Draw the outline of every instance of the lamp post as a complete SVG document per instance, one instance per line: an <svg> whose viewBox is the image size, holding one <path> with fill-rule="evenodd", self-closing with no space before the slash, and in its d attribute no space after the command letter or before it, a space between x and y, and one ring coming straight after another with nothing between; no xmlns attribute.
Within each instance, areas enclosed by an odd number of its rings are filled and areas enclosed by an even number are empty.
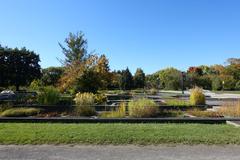
<svg viewBox="0 0 240 160"><path fill-rule="evenodd" d="M225 81L222 81L222 89L224 92L224 87Z"/></svg>
<svg viewBox="0 0 240 160"><path fill-rule="evenodd" d="M181 72L181 82L182 94L184 94L184 87L185 73L183 72Z"/></svg>

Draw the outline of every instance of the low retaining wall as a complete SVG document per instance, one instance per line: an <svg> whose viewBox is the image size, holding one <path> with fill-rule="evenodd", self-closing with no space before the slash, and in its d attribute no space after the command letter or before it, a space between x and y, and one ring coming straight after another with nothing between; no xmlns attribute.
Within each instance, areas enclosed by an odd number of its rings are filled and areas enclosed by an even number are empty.
<svg viewBox="0 0 240 160"><path fill-rule="evenodd" d="M74 117L57 117L47 118L29 117L1 117L0 119L0 123L12 122L13 123L192 123L211 124L225 124L228 119L224 118L94 118Z"/></svg>

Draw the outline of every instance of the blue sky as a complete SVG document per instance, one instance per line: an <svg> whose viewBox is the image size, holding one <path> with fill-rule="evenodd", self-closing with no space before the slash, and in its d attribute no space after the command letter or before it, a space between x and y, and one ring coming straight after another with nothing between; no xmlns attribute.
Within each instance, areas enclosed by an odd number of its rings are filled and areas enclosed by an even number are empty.
<svg viewBox="0 0 240 160"><path fill-rule="evenodd" d="M0 44L12 47L25 47L38 53L41 59L41 66L44 68L50 66L59 66L60 64L56 58L64 58L58 43L59 42L63 43L69 32L83 31L88 41L89 52L94 50L100 54L106 54L110 61L110 65L111 69L123 69L128 66L133 73L137 67L143 68L146 73L152 73L160 69L172 66L182 70L186 70L190 66L205 64L223 64L226 59L230 57L240 57L240 0L38 0L0 0Z"/></svg>

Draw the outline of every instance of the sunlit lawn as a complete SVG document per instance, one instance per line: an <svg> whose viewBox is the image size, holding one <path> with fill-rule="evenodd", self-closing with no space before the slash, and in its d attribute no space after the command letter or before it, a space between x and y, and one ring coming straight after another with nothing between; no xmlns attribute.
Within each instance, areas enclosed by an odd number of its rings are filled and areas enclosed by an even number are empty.
<svg viewBox="0 0 240 160"><path fill-rule="evenodd" d="M116 144L142 144L140 145L157 144L240 144L240 129L229 125L219 125L197 124L68 124L32 123L0 123L0 144Z"/></svg>

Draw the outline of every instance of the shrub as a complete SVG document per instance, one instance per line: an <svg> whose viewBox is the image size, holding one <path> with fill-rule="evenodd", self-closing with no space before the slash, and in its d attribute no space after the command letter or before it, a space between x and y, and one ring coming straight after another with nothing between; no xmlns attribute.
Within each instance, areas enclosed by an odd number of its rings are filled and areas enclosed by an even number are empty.
<svg viewBox="0 0 240 160"><path fill-rule="evenodd" d="M85 92L87 93L77 93L75 98L74 100L76 104L75 109L75 113L80 116L92 116L96 115L96 112L94 108L93 109L94 105L94 95L93 93L89 93Z"/></svg>
<svg viewBox="0 0 240 160"><path fill-rule="evenodd" d="M240 90L240 80L236 83L235 88L236 90Z"/></svg>
<svg viewBox="0 0 240 160"><path fill-rule="evenodd" d="M233 76L229 75L222 75L221 77L220 75L223 85L223 90L233 90L235 88L236 82L236 81Z"/></svg>
<svg viewBox="0 0 240 160"><path fill-rule="evenodd" d="M156 95L158 92L158 90L154 88L153 88L149 90L149 93L152 95Z"/></svg>
<svg viewBox="0 0 240 160"><path fill-rule="evenodd" d="M222 105L218 111L225 116L234 117L240 117L240 100L236 102L235 101L231 102L227 102Z"/></svg>
<svg viewBox="0 0 240 160"><path fill-rule="evenodd" d="M212 82L212 90L217 91L222 89L222 82L220 78L217 77L213 79Z"/></svg>
<svg viewBox="0 0 240 160"><path fill-rule="evenodd" d="M94 100L95 104L99 104L97 105L102 104L103 104L107 102L107 96L104 95L106 94L95 94L94 96Z"/></svg>
<svg viewBox="0 0 240 160"><path fill-rule="evenodd" d="M33 80L29 86L29 89L33 91L39 91L43 89L43 84L41 80Z"/></svg>
<svg viewBox="0 0 240 160"><path fill-rule="evenodd" d="M61 96L59 102L60 105L72 105L73 104L73 100L72 96Z"/></svg>
<svg viewBox="0 0 240 160"><path fill-rule="evenodd" d="M158 107L156 103L152 100L148 99L144 99L144 98L142 99L134 100L129 102L128 104L129 116L131 117L135 117L139 118L144 117L142 118L147 117L145 118L149 117L153 117L157 115L158 111Z"/></svg>
<svg viewBox="0 0 240 160"><path fill-rule="evenodd" d="M203 94L203 90L201 89L202 88L196 87L190 90L190 104L193 105L204 105L205 103L205 95Z"/></svg>
<svg viewBox="0 0 240 160"><path fill-rule="evenodd" d="M40 109L34 108L10 108L12 109L8 109L1 113L1 116L6 117L24 117L38 115L36 114L40 113Z"/></svg>
<svg viewBox="0 0 240 160"><path fill-rule="evenodd" d="M125 103L121 103L119 107L116 111L105 112L100 115L102 118L124 118L126 115L126 104Z"/></svg>
<svg viewBox="0 0 240 160"><path fill-rule="evenodd" d="M58 103L60 99L60 92L55 88L51 86L50 86L43 88L43 91L38 94L37 99L37 100L40 104L49 105L53 105L58 104Z"/></svg>

